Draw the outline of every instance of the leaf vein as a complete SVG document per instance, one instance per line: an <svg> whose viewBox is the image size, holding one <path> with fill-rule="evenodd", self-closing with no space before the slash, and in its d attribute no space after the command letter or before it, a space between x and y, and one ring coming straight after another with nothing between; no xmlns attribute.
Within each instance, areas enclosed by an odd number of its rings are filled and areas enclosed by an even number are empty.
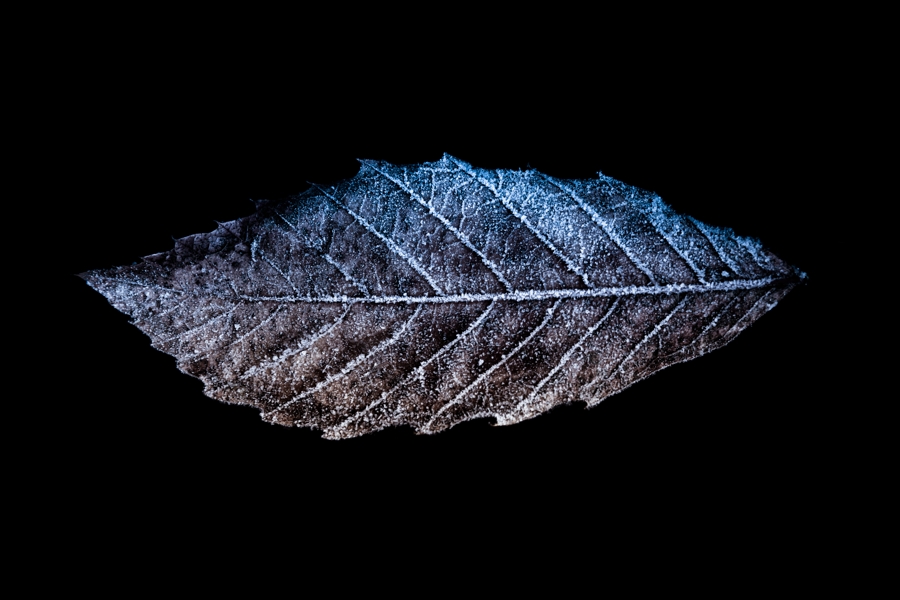
<svg viewBox="0 0 900 600"><path fill-rule="evenodd" d="M423 305L419 305L411 317L387 340L381 342L369 352L354 359L348 363L338 372L325 378L313 387L295 396L289 401L264 414L263 417L266 418L284 410L290 406L306 398L330 384L345 377L359 366L378 353L397 342L401 336L421 312Z"/></svg>
<svg viewBox="0 0 900 600"><path fill-rule="evenodd" d="M562 299L558 299L546 312L545 316L542 322L530 332L528 336L517 345L510 353L503 356L500 360L485 371L461 391L449 402L440 408L427 423L423 426L423 430L427 432L431 431L431 426L434 421L450 408L460 403L465 396L473 389L514 356L538 334L548 323L556 310L562 301Z"/></svg>
<svg viewBox="0 0 900 600"><path fill-rule="evenodd" d="M736 264L726 252L716 243L711 235L709 235L709 227L696 219L689 216L688 219L698 230L710 244L715 252L722 262L726 264L732 271L735 276L740 276L741 271Z"/></svg>
<svg viewBox="0 0 900 600"><path fill-rule="evenodd" d="M606 375L597 377L582 388L582 393L593 386L608 380L617 375L622 369L634 356L645 343L659 332L672 317L685 305L689 298L687 295L661 320L655 325L653 329L640 340L632 349L627 356L620 361L615 370Z"/></svg>
<svg viewBox="0 0 900 600"><path fill-rule="evenodd" d="M260 370L267 371L279 365L289 358L308 349L318 341L331 333L336 327L342 323L353 306L353 304L348 304L342 314L337 317L334 321L325 325L310 339L305 342L301 341L300 345L295 348L284 351L278 357L273 360L263 362L250 368L241 376L240 380L245 380L254 375Z"/></svg>
<svg viewBox="0 0 900 600"><path fill-rule="evenodd" d="M621 301L621 297L616 299L599 320L585 332L577 342L570 348L566 352L557 364L534 388L527 398L523 399L511 412L514 413L522 411L524 407L531 405L540 391L568 362L574 354L585 342L588 338L596 332L608 319L613 313Z"/></svg>
<svg viewBox="0 0 900 600"><path fill-rule="evenodd" d="M657 282L651 270L645 265L638 258L618 236L606 221L600 217L598 213L573 191L568 189L554 179L544 175L543 178L565 193L577 203L581 209L585 211L590 217L594 223L598 225L604 231L607 236L629 259L637 268L647 276L651 284L656 285Z"/></svg>
<svg viewBox="0 0 900 600"><path fill-rule="evenodd" d="M442 347L434 354L419 365L389 390L385 392L377 399L362 409L358 411L330 430L330 435L335 435L344 430L347 426L375 408L386 400L396 390L423 374L425 368L432 362L448 352L456 345L482 324L497 302L492 301L484 311L463 331Z"/></svg>
<svg viewBox="0 0 900 600"><path fill-rule="evenodd" d="M366 286L361 282L356 279L337 261L327 252L315 247L309 240L307 236L303 235L301 241L301 231L282 215L276 211L275 214L285 222L293 231L292 237L301 242L307 247L317 252L322 255L324 259L343 275L346 280L357 287L362 292L365 297L370 295Z"/></svg>
<svg viewBox="0 0 900 600"><path fill-rule="evenodd" d="M354 211L321 188L317 188L337 206L345 211L350 215L367 230L380 239L391 251L405 260L417 273L423 277L439 296L443 296L444 293L433 278L416 259L402 249L392 240L380 232L370 223Z"/></svg>
<svg viewBox="0 0 900 600"><path fill-rule="evenodd" d="M433 205L430 205L409 187L404 184L395 178L380 170L371 163L364 163L378 173L399 187L420 204L423 206L449 230L469 249L479 257L482 263L488 267L501 284L505 287L507 291L512 291L513 288L500 271L498 266L487 258L485 254L476 248L465 235L450 223L448 219L434 209Z"/></svg>
<svg viewBox="0 0 900 600"><path fill-rule="evenodd" d="M507 195L501 194L488 182L482 178L478 177L474 172L466 168L454 159L451 159L459 168L461 172L466 174L491 192L511 214L525 226L550 252L564 263L569 270L579 276L587 288L593 287L585 274L574 264L570 258L563 253L538 229L533 225L530 222L524 214L517 211L510 201Z"/></svg>

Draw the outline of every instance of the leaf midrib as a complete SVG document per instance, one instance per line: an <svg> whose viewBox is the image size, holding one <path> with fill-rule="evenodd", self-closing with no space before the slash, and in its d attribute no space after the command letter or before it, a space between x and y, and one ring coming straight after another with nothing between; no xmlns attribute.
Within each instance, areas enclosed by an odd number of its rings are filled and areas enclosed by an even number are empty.
<svg viewBox="0 0 900 600"><path fill-rule="evenodd" d="M498 301L540 301L549 299L634 296L647 295L664 295L684 293L707 293L764 288L782 281L787 282L791 277L769 277L754 279L745 279L723 282L709 282L705 284L671 284L665 285L608 287L588 289L566 289L515 291L507 293L463 294L436 296L372 296L362 297L341 295L323 296L251 296L240 294L236 297L223 294L205 294L178 290L141 282L103 277L108 281L165 290L175 293L195 296L237 300L245 302L320 303L408 304L413 303L456 303Z"/></svg>

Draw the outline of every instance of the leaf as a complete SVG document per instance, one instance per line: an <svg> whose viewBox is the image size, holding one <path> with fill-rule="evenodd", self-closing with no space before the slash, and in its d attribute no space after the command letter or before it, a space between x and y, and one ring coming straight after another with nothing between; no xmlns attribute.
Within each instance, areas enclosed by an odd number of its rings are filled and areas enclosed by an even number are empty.
<svg viewBox="0 0 900 600"><path fill-rule="evenodd" d="M590 406L669 365L688 360L727 343L777 303L804 276L753 241L676 214L657 196L602 175L596 180L559 180L534 171L483 171L447 155L437 162L407 167L365 160L357 176L332 187L315 187L280 204L260 202L255 215L222 224L213 232L180 238L171 251L149 256L135 265L89 272L81 275L151 338L154 347L175 357L180 370L203 380L206 394L221 401L257 406L266 422L321 429L328 438L353 437L394 425L410 424L420 433L435 433L472 418L493 417L501 426L529 419L561 403L584 401Z"/></svg>

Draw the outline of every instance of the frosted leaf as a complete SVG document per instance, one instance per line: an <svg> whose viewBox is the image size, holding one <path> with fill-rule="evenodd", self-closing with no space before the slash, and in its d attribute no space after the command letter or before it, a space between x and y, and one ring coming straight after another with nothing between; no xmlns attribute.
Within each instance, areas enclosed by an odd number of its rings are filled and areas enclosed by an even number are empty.
<svg viewBox="0 0 900 600"><path fill-rule="evenodd" d="M358 176L330 187L315 187L282 203L260 203L256 214L220 225L215 231L181 238L170 251L148 256L134 265L88 272L82 276L150 337L154 347L175 357L180 370L203 380L206 395L228 402L256 406L267 422L320 429L328 438L347 438L396 425L412 425L419 433L433 433L470 419L490 416L503 425L531 418L558 404L582 400L590 406L667 366L693 358L726 344L772 307L805 276L751 240L677 214L658 197L603 175L593 180L561 180L533 171L486 171L446 155L439 161L406 167L364 160Z"/></svg>

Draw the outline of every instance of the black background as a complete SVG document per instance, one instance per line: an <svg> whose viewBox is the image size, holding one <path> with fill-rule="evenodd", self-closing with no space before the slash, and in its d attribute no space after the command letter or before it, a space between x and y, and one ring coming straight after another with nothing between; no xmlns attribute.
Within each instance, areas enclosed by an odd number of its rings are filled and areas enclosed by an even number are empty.
<svg viewBox="0 0 900 600"><path fill-rule="evenodd" d="M259 49L252 55L193 52L174 60L136 53L127 68L114 68L95 57L68 82L80 99L61 105L54 146L69 191L59 213L65 247L57 263L66 300L59 320L69 374L66 391L48 398L72 439L59 458L63 473L101 506L149 502L163 514L201 519L215 509L277 527L302 524L313 513L322 521L366 523L370 530L409 519L423 532L442 530L462 514L487 527L520 520L600 531L624 507L638 508L651 522L691 520L714 530L719 515L745 536L774 531L789 520L809 534L807 505L824 469L819 424L829 410L812 356L826 351L817 338L824 277L813 220L827 166L821 160L831 134L809 110L821 91L817 72L795 68L796 57L764 58L738 43L719 47L729 60L714 60L710 48L673 54L662 47L644 62L607 55L589 44L547 52L522 44L475 62L438 47L357 50L344 62L306 47ZM533 168L561 178L592 178L597 171L657 193L678 211L759 239L781 258L807 272L810 279L731 344L700 359L667 369L588 410L575 403L513 427L492 427L487 420L465 423L436 436L418 436L404 427L345 441L323 441L315 431L265 425L253 408L224 405L203 395L201 382L177 371L174 359L151 348L148 339L74 273L131 262L172 247L172 240L254 212L250 198L280 198L305 190L308 182L329 184L355 175L358 157L408 164L437 160L445 151L480 168Z"/></svg>

